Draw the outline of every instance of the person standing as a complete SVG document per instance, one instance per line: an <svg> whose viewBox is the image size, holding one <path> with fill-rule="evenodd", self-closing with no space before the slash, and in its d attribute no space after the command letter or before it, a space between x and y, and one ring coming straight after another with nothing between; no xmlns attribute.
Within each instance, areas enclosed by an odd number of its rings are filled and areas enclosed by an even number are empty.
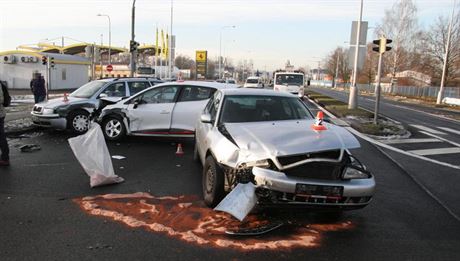
<svg viewBox="0 0 460 261"><path fill-rule="evenodd" d="M43 76L40 75L40 73L34 73L33 78L30 83L30 87L32 92L34 96L35 103L37 103L41 102L45 100L46 96L45 80L44 80Z"/></svg>
<svg viewBox="0 0 460 261"><path fill-rule="evenodd" d="M1 87L0 88L0 148L1 152L0 159L0 166L8 166L10 165L9 160L9 149L6 137L4 126L5 119L6 113L5 109L3 105L4 99L3 91Z"/></svg>

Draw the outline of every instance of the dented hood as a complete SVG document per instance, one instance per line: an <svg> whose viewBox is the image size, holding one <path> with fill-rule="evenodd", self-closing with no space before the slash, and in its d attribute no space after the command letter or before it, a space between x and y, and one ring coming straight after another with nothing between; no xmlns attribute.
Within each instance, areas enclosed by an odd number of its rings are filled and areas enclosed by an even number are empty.
<svg viewBox="0 0 460 261"><path fill-rule="evenodd" d="M289 120L287 121L261 122L241 123L229 123L225 124L227 130L237 144L240 149L250 151L252 155L265 156L281 156L306 153L338 149L349 149L361 147L358 140L344 128L330 124L324 123L328 130L318 131L313 130L311 126L314 124L314 120Z"/></svg>

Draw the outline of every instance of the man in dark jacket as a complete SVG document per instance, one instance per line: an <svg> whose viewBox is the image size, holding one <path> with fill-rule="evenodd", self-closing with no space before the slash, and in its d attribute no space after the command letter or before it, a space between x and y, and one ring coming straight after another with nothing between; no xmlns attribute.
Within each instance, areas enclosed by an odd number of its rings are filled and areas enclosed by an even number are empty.
<svg viewBox="0 0 460 261"><path fill-rule="evenodd" d="M38 103L44 101L46 97L46 92L45 81L43 77L39 73L35 73L30 83L30 87L34 95L35 103Z"/></svg>
<svg viewBox="0 0 460 261"><path fill-rule="evenodd" d="M6 114L5 110L3 106L4 97L2 88L0 86L0 147L1 153L0 162L0 166L9 166L9 149L4 128L4 122Z"/></svg>

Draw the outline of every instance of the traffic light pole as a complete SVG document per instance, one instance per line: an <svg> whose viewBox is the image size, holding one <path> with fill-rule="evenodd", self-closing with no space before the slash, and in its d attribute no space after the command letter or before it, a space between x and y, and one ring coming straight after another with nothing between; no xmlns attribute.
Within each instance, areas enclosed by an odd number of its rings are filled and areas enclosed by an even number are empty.
<svg viewBox="0 0 460 261"><path fill-rule="evenodd" d="M379 108L380 97L381 87L381 75L382 61L382 57L383 55L380 51L379 56L378 66L377 73L377 84L375 90L375 105L374 120L374 124L377 124L378 120Z"/></svg>

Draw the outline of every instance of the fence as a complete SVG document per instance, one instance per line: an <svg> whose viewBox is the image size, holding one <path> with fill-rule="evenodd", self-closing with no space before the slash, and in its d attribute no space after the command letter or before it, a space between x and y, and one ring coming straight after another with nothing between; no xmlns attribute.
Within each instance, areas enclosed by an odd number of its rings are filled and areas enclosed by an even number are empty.
<svg viewBox="0 0 460 261"><path fill-rule="evenodd" d="M397 95L411 97L436 98L438 94L440 87L429 86L425 87L409 86L394 86L392 91L390 84L381 84L381 89L382 93L391 93ZM443 97L460 98L460 87L445 87ZM375 84L358 84L358 90L370 93L375 93ZM318 86L328 87L332 87L332 81L311 81L311 85ZM339 87L349 88L349 84L339 84Z"/></svg>

